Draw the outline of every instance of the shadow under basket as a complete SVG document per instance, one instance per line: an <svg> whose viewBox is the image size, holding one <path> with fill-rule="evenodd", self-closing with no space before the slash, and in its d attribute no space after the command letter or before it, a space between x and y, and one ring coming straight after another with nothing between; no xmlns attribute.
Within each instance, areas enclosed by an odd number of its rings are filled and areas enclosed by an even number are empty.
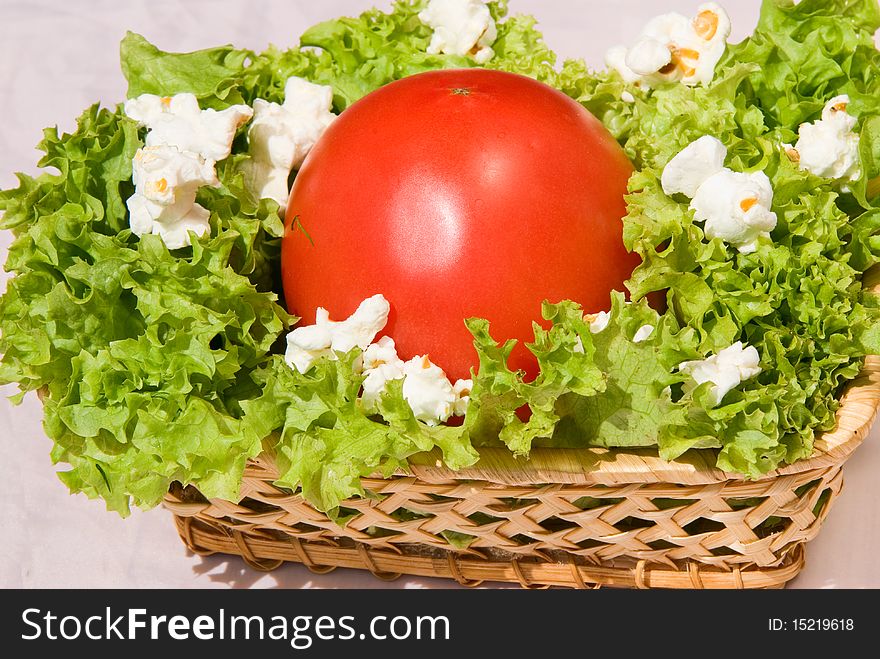
<svg viewBox="0 0 880 659"><path fill-rule="evenodd" d="M668 463L649 450L535 449L529 460L515 460L506 449L483 449L478 464L456 472L444 467L432 453L413 456L408 473L362 480L367 496L343 502L338 523L314 508L298 494L272 485L278 473L270 455L265 453L249 463L244 476L241 501L208 500L192 487L173 486L165 500L185 544L196 554L237 554L257 570L272 570L287 561L301 562L316 574L340 567L366 569L383 580L405 575L450 578L470 587L485 582L514 582L526 587L782 588L804 566L804 544L816 535L842 485L842 465L870 430L880 399L880 357L870 356L861 373L843 392L836 430L816 436L814 455L752 481L714 468L715 453L694 451Z"/></svg>

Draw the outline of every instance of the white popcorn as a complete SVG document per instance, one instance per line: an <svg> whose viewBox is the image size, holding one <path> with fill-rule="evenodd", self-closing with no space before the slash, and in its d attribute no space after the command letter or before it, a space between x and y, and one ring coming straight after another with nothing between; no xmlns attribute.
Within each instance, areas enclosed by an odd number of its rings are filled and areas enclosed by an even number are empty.
<svg viewBox="0 0 880 659"><path fill-rule="evenodd" d="M323 357L332 355L330 348L332 337L329 327L325 325L312 325L293 329L287 336L287 348L285 354L285 360L287 364L303 374L307 372L317 360Z"/></svg>
<svg viewBox="0 0 880 659"><path fill-rule="evenodd" d="M383 364L375 368L365 371L366 377L363 383L363 389L361 399L363 406L368 413L374 413L378 411L378 404L381 394L385 391L387 383L392 380L402 379L404 375L402 366L387 364Z"/></svg>
<svg viewBox="0 0 880 659"><path fill-rule="evenodd" d="M757 375L761 372L760 357L756 349L752 346L743 347L742 342L738 341L736 343L703 360L686 361L679 365L679 371L692 377L693 383L686 383L684 387L685 391L693 390L697 385L707 382L714 383L711 389L716 405L720 404L726 393L738 386L741 382Z"/></svg>
<svg viewBox="0 0 880 659"><path fill-rule="evenodd" d="M821 177L851 181L857 180L860 176L859 149L859 135L853 132L857 119L848 113L849 96L844 94L832 98L825 106L820 120L810 123L801 124L798 131L799 137L793 148L789 145L784 145L789 153L798 163L800 168Z"/></svg>
<svg viewBox="0 0 880 659"><path fill-rule="evenodd" d="M365 377L361 399L364 407L370 413L378 411L378 403L380 396L385 390L387 383L392 380L402 379L404 375L403 369L404 363L398 356L394 342L390 337L384 336L379 341L368 346L363 353L363 366Z"/></svg>
<svg viewBox="0 0 880 659"><path fill-rule="evenodd" d="M190 231L200 236L209 232L209 212L195 202L196 192L201 185L220 186L215 171L215 161L228 157L236 129L251 117L253 111L245 105L236 105L221 111L201 110L195 95L185 93L163 97L147 93L125 102L124 111L129 117L148 128L144 148L138 151L133 162L133 178L136 193L127 200L131 231L139 236L149 233L159 234L170 250L191 245Z"/></svg>
<svg viewBox="0 0 880 659"><path fill-rule="evenodd" d="M626 53L625 62L628 68L639 77L648 76L657 72L672 61L672 53L666 41L672 38L671 34L661 36L660 39L644 36L637 41L631 49Z"/></svg>
<svg viewBox="0 0 880 659"><path fill-rule="evenodd" d="M724 169L724 161L728 150L721 141L711 135L705 135L692 142L670 160L664 168L661 177L662 190L668 195L681 193L692 199L696 194L697 190L706 179Z"/></svg>
<svg viewBox="0 0 880 659"><path fill-rule="evenodd" d="M595 317L591 322L589 327L591 333L595 334L604 330L608 325L610 321L610 312L602 311L595 315Z"/></svg>
<svg viewBox="0 0 880 659"><path fill-rule="evenodd" d="M646 340L652 335L654 331L654 326L646 324L638 328L634 335L632 339L633 343L638 343L642 342Z"/></svg>
<svg viewBox="0 0 880 659"><path fill-rule="evenodd" d="M370 344L364 351L363 356L363 368L365 372L388 364L402 368L403 362L399 357L397 353L395 344L392 338L387 336L383 336L375 343Z"/></svg>
<svg viewBox="0 0 880 659"><path fill-rule="evenodd" d="M250 159L243 164L243 170L249 188L257 198L274 199L282 208L286 207L289 195L288 178L291 171L300 167L309 152L336 116L332 111L333 89L328 86L318 85L297 77L290 77L285 83L285 99L282 105L257 98L254 102L254 119L248 131Z"/></svg>
<svg viewBox="0 0 880 659"><path fill-rule="evenodd" d="M332 337L331 349L335 351L348 352L357 346L365 350L373 340L377 333L383 329L387 321L390 310L390 305L383 295L377 294L363 301L349 318L341 322L330 321L328 313L324 308L318 308L316 316L316 324L325 324L329 327Z"/></svg>
<svg viewBox="0 0 880 659"><path fill-rule="evenodd" d="M438 366L432 363L426 355L412 358L404 364L403 396L414 413L415 418L433 426L445 421L453 414L458 396L443 370Z"/></svg>
<svg viewBox="0 0 880 659"><path fill-rule="evenodd" d="M705 222L704 233L709 239L717 237L734 246L742 253L754 252L759 237L769 237L769 232L776 228L777 216L770 209L773 197L771 183L764 172L742 173L725 169L710 177L701 185L691 203L695 220Z"/></svg>
<svg viewBox="0 0 880 659"><path fill-rule="evenodd" d="M704 84L710 83L714 77L715 67L722 57L726 49L726 43L731 31L731 23L727 12L717 3L711 2L703 4L698 7L697 14L691 22L693 33L697 38L690 42L691 47L699 52L699 56L692 64L693 72L686 68L683 72L682 82L687 85ZM682 52L682 61L687 62L689 58Z"/></svg>
<svg viewBox="0 0 880 659"><path fill-rule="evenodd" d="M458 379L453 386L453 390L456 396L456 399L453 405L453 414L457 416L464 416L466 412L469 401L469 396L473 386L473 381L470 379Z"/></svg>
<svg viewBox="0 0 880 659"><path fill-rule="evenodd" d="M212 109L200 110L196 96L187 92L171 96L160 97L152 94L144 94L125 102L124 109L127 116L149 129L144 143L148 146L167 145L198 154L207 160L219 161L229 156L233 139L238 128L252 117L254 111L246 105L235 105L220 111Z"/></svg>
<svg viewBox="0 0 880 659"><path fill-rule="evenodd" d="M473 385L471 380L459 380L452 386L442 370L428 360L427 356L415 358L405 364L398 356L393 340L389 337L382 337L379 341L367 347L363 356L365 378L361 398L362 405L368 413L378 412L378 402L388 383L393 380L404 379L404 396L417 418L431 425L447 420L451 415L464 415L469 401L469 394ZM454 396L449 396L450 390Z"/></svg>
<svg viewBox="0 0 880 659"><path fill-rule="evenodd" d="M324 357L335 358L337 352L348 352L356 346L366 350L377 333L383 329L387 321L390 305L380 293L363 301L349 318L343 321L331 321L326 309L319 307L316 312L316 321L315 325L296 328L287 335L287 348L285 354L285 361L301 373L306 373L318 359Z"/></svg>
<svg viewBox="0 0 880 659"><path fill-rule="evenodd" d="M734 246L742 253L755 252L759 238L766 237L776 227L777 217L771 209L773 196L772 184L763 172L745 173L735 172L722 166L727 150L720 141L710 136L704 136L691 143L669 161L661 174L661 184L666 194L681 193L693 198L689 207L694 210L694 220L705 223L704 232L708 238L719 238Z"/></svg>
<svg viewBox="0 0 880 659"><path fill-rule="evenodd" d="M378 404L381 394L385 392L386 386L389 381L401 379L404 377L403 369L388 364L384 364L366 372L366 377L363 383L363 389L361 399L363 406L370 413L374 413L378 411Z"/></svg>
<svg viewBox="0 0 880 659"><path fill-rule="evenodd" d="M134 235L159 234L169 249L177 249L191 244L189 230L200 236L209 231L209 211L194 202L199 186L205 185L218 186L219 182L214 171L214 161L207 161L195 154L181 151L174 146L149 146L138 150L133 160L133 180L136 192L126 201L130 214L130 226Z"/></svg>
<svg viewBox="0 0 880 659"><path fill-rule="evenodd" d="M427 49L428 54L437 54L472 55L476 62L482 64L488 61L495 55L491 46L497 36L496 25L484 0L430 0L426 8L419 13L418 18L434 30L431 41Z"/></svg>
<svg viewBox="0 0 880 659"><path fill-rule="evenodd" d="M647 23L633 47L616 46L608 50L605 57L606 64L619 72L625 83L649 87L665 82L679 81L687 85L708 84L714 76L715 67L723 55L731 27L729 17L725 10L717 4L709 2L699 6L697 15L691 20L677 13L669 13L658 16Z"/></svg>
<svg viewBox="0 0 880 659"><path fill-rule="evenodd" d="M636 73L627 65L626 61L628 50L625 46L619 45L608 49L605 54L605 63L609 68L617 70L626 84L640 84L643 77Z"/></svg>

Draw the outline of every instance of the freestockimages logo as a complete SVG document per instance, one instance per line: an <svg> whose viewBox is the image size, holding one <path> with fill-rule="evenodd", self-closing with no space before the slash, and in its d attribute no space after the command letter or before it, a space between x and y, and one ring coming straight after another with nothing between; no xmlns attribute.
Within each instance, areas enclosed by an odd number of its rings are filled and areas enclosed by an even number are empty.
<svg viewBox="0 0 880 659"><path fill-rule="evenodd" d="M20 638L26 641L47 640L51 641L96 640L150 641L163 640L187 641L258 640L286 641L294 649L309 649L315 641L414 640L450 640L450 622L446 616L373 616L360 626L355 616L323 616L301 615L296 616L230 615L222 608L214 615L153 615L143 608L131 608L115 614L109 606L101 613L87 616L70 614L61 616L49 610L28 607L22 613L23 630Z"/></svg>

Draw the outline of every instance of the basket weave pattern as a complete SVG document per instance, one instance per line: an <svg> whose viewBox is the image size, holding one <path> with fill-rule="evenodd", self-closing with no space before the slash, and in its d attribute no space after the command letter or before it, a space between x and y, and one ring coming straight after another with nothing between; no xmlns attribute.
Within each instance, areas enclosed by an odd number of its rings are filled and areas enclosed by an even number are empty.
<svg viewBox="0 0 880 659"><path fill-rule="evenodd" d="M342 526L314 508L299 495L272 485L278 474L268 453L249 463L244 477L241 503L206 499L193 488L173 487L165 499L184 541L195 553L236 553L257 569L273 569L286 561L299 561L319 573L342 566L367 569L383 579L405 574L450 577L467 586L486 580L514 582L524 586L592 586L746 588L781 587L803 567L803 544L814 537L842 486L842 465L870 429L880 400L880 358L869 357L860 376L849 385L842 399L836 430L817 437L815 456L775 471L758 481L747 481L712 467L713 456L694 451L669 464L648 451L536 449L529 461L517 461L502 449L485 449L476 466L456 472L444 468L431 453L412 458L409 473L362 480L367 497L346 500L340 510Z"/></svg>

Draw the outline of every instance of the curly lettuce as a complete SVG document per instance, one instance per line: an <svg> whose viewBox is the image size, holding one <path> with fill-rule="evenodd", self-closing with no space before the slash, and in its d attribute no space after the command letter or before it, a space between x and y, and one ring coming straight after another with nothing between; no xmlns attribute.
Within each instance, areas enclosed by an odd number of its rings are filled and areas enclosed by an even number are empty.
<svg viewBox="0 0 880 659"><path fill-rule="evenodd" d="M672 458L714 436L720 443L718 467L753 477L810 454L815 431L833 429L840 386L857 374L864 356L879 351L876 296L862 289L861 274L878 260L877 215L867 194L866 177L875 175L877 100L863 97L880 72L880 59L871 38L880 21L876 2L802 2L796 6L783 0L766 0L755 35L728 50L711 85L705 88L668 85L636 97L631 119L619 137L640 170L632 177L624 226L624 243L643 258L627 285L636 300L656 291L665 291L671 315L697 334L701 354L712 353L738 339L755 346L762 357L762 373L729 394L718 408L704 407L701 421L665 430L658 443L663 457ZM684 198L665 196L658 181L664 165L683 147L705 133L721 139L728 149L727 165L738 171L766 171L773 185L777 225L770 244L762 244L754 254L740 254L716 238L708 241ZM783 152L782 143L794 140L799 123L815 119L828 99L844 91L854 95L851 110L859 119L863 176L850 192L839 184L799 170Z"/></svg>
<svg viewBox="0 0 880 659"><path fill-rule="evenodd" d="M832 428L842 386L857 373L865 355L880 352L880 303L862 286L862 274L880 259L880 88L880 57L871 39L880 17L875 0L766 0L754 35L729 48L708 87L668 84L649 90L626 85L614 71L592 72L579 59L558 64L530 16L507 16L507 2L490 3L499 32L488 67L530 76L560 89L600 118L637 167L629 185L622 240L643 259L623 291L611 294L609 324L596 333L574 302L545 305L530 348L541 369L533 381L507 366L513 343L494 336L486 319L467 319L479 358L464 424L430 427L412 417L399 381L392 381L372 415L359 402L359 350L321 361L305 375L290 369L281 356L284 335L294 322L279 303L279 248L283 228L275 202L251 199L240 173L247 149L246 128L235 137L232 156L217 165L221 187L200 189L197 202L210 211L211 232L186 249L169 251L158 237L131 235L125 202L133 192L131 162L144 134L119 108L88 108L70 135L48 129L40 146L46 171L0 193L1 226L16 234L5 267L14 274L0 303L0 380L43 395L46 433L54 440L53 460L70 466L59 475L72 491L103 498L109 508L125 515L131 505L156 506L172 481L195 485L208 496L238 501L244 464L263 450L276 455L280 486L299 491L320 510L334 511L347 497L365 495L360 478L405 467L412 454L436 449L454 469L475 463L480 446L503 446L526 458L533 447L656 447L662 457L673 460L687 450L713 451L720 468L753 477L811 454L814 432ZM376 10L319 24L303 33L298 47L255 52L227 45L189 53L166 53L131 32L120 47L129 96L193 92L203 107L221 108L262 98L280 103L288 76L333 86L337 113L384 84L430 69L475 66L470 57L426 54L432 31L417 19L425 1L401 0L388 13ZM772 182L778 224L770 241L751 254L740 254L717 239L708 241L684 198L665 196L658 181L664 165L685 145L706 133L721 139L728 149L727 166L739 171L765 170ZM862 177L848 189L798 170L779 147L795 138L799 123L815 119L828 98L848 92L858 124ZM736 341L752 344L761 356L761 374L730 391L717 406L708 383L692 388L677 365L715 353ZM648 294L666 296L662 314L647 304ZM642 342L633 339L645 325L654 329Z"/></svg>
<svg viewBox="0 0 880 659"><path fill-rule="evenodd" d="M221 188L201 191L199 201L211 210L212 237L172 254L156 236L133 237L128 225L124 200L134 191L131 182L132 157L142 144L136 125L120 111L92 107L80 117L75 132L60 136L50 128L40 146L46 154L39 164L57 169L34 178L21 176L18 188L1 192L2 226L15 232L5 268L15 273L0 301L1 380L18 383L21 393L38 390L43 394L46 432L56 443L51 457L72 467L60 475L71 490L105 498L110 508L126 514L131 501L142 507L156 506L172 481L195 482L209 495L237 499L245 461L259 453L261 437L254 434L238 400L256 387L249 373L267 358L273 345L291 321L272 289L267 262L275 259L282 229L275 205L252 205L240 192L240 177L229 167L220 167Z"/></svg>

